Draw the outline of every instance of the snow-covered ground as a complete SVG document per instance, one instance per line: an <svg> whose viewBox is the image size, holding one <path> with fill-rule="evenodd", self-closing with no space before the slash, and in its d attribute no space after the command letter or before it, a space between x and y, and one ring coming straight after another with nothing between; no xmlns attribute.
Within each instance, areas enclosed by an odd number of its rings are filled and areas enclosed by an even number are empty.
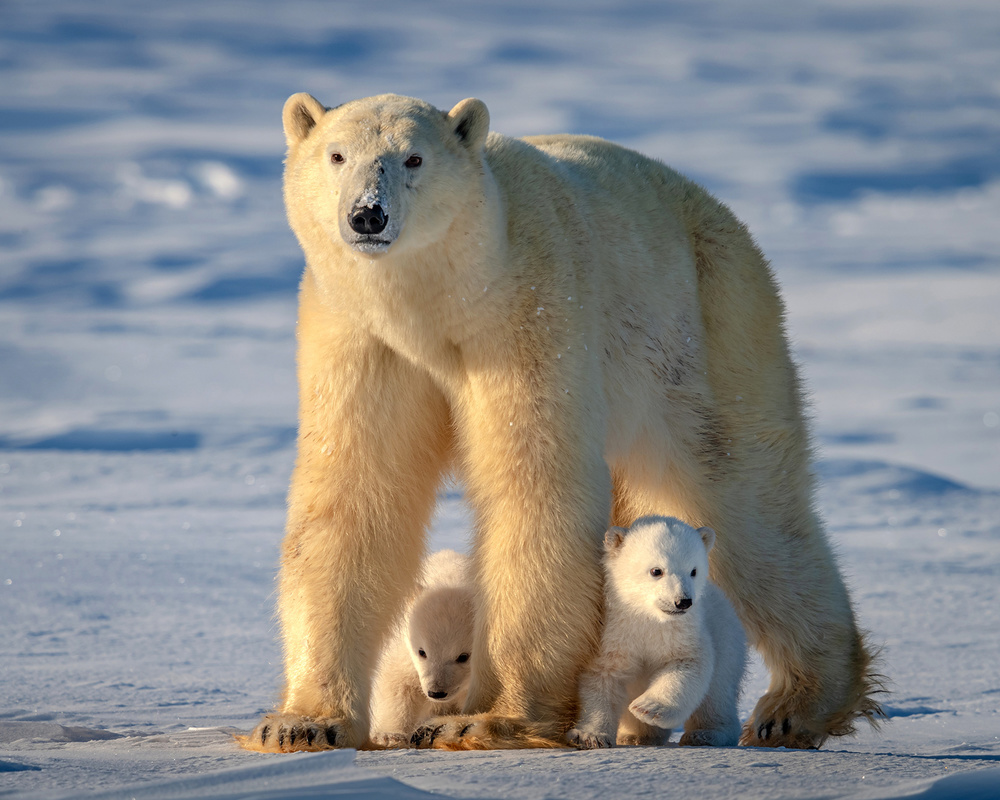
<svg viewBox="0 0 1000 800"><path fill-rule="evenodd" d="M187 798L423 797L602 798L638 795L783 798L1000 798L1000 88L1000 8L993 0L648 2L644 0L382 3L7 0L0 16L0 796ZM604 135L658 157L705 183L751 224L783 283L798 358L813 393L824 512L865 625L885 647L890 723L818 751L623 749L599 752L441 753L419 751L272 757L240 751L228 734L249 728L273 700L281 672L273 618L273 580L294 447L294 293L302 260L280 207L281 103L302 89L329 103L386 91L419 96L445 108L472 94L488 102L495 128L511 135L566 131ZM431 544L465 548L469 520L458 488L443 491ZM757 662L741 710L747 714L767 682Z"/></svg>

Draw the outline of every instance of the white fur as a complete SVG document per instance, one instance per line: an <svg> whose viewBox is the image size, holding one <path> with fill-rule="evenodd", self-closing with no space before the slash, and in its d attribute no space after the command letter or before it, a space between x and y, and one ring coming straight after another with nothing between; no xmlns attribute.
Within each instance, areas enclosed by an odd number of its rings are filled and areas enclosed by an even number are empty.
<svg viewBox="0 0 1000 800"><path fill-rule="evenodd" d="M408 746L412 733L422 721L432 716L456 713L461 710L468 693L474 631L473 590L469 581L467 557L446 549L432 555L424 561L419 590L384 650L373 688L372 730L371 739L377 745L388 747Z"/></svg>
<svg viewBox="0 0 1000 800"><path fill-rule="evenodd" d="M746 726L746 743L807 748L852 731L856 718L877 715L878 678L813 503L809 439L797 374L785 339L782 304L770 268L745 227L710 194L655 160L593 137L547 136L516 140L491 132L486 104L469 98L446 112L412 98L384 94L328 108L308 94L296 94L287 101L282 115L288 146L284 188L288 218L306 257L298 315L299 436L278 590L286 676L279 707L260 721L245 746L269 752L362 746L370 734L370 689L377 658L415 583L439 486L449 473L461 480L472 511L477 630L466 716L427 725L434 747L542 746L565 735L576 719L579 675L598 649L603 599L600 540L606 529L651 514L672 515L719 531L711 567L771 672L771 685Z"/></svg>
<svg viewBox="0 0 1000 800"><path fill-rule="evenodd" d="M606 538L606 618L600 653L581 678L581 719L567 739L582 748L608 747L616 744L664 744L674 728L684 727L681 745L736 746L740 736L737 702L746 664L746 635L732 607L719 588L709 581L708 553L716 539L712 528L695 529L675 518L649 517L637 520L630 529L612 528Z"/></svg>

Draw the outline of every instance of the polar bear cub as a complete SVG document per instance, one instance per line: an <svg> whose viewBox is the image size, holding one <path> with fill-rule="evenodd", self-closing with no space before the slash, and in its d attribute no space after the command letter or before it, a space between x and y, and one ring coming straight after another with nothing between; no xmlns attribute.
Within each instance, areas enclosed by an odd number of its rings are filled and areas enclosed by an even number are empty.
<svg viewBox="0 0 1000 800"><path fill-rule="evenodd" d="M474 630L474 599L467 557L452 550L442 550L424 560L418 592L410 603L403 618L384 649L373 687L371 741L377 745L388 747L408 746L413 732L428 717L461 712L468 691Z"/></svg>
<svg viewBox="0 0 1000 800"><path fill-rule="evenodd" d="M736 746L741 732L737 704L747 661L746 636L733 608L720 589L708 580L708 553L717 537L711 528L695 529L676 518L644 516L627 529L611 528L605 536L606 616L600 652L580 678L581 715L577 726L567 734L568 741L582 748L610 747L615 744L665 744L674 728L685 727L680 745Z"/></svg>

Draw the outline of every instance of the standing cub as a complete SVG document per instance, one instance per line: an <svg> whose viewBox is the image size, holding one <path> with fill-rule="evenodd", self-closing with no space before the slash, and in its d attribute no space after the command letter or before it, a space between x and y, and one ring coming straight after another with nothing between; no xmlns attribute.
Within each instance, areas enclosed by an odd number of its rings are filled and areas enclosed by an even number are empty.
<svg viewBox="0 0 1000 800"><path fill-rule="evenodd" d="M461 710L468 693L474 628L474 597L470 581L467 557L449 549L434 554L424 561L419 591L383 652L373 690L372 742L383 747L409 746L411 736L421 722L432 716L454 714Z"/></svg>
<svg viewBox="0 0 1000 800"><path fill-rule="evenodd" d="M746 635L732 607L719 588L708 581L708 551L715 545L715 531L705 526L697 530L673 517L647 517L637 520L630 529L611 528L605 536L606 620L600 653L581 678L581 719L567 735L569 741L582 748L609 747L616 744L665 744L673 729L684 725L680 745L736 746L741 734L737 703L747 659Z"/></svg>

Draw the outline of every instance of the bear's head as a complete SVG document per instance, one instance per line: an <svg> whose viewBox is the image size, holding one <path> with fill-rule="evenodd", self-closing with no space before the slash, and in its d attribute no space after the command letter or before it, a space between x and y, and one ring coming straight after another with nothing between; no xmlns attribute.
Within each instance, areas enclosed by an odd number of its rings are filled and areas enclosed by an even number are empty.
<svg viewBox="0 0 1000 800"><path fill-rule="evenodd" d="M290 223L302 242L315 237L372 257L422 247L442 239L449 228L477 203L474 194L483 172L483 149L489 129L489 113L484 103L470 97L445 113L422 101L390 94L354 101L328 109L309 94L301 93L290 96L283 109L283 125L288 147L285 175L285 195Z"/></svg>
<svg viewBox="0 0 1000 800"><path fill-rule="evenodd" d="M605 539L607 583L609 594L630 608L660 619L674 619L696 607L708 579L708 552L713 547L716 536L713 529L705 527L696 529L678 519L669 517L645 517L635 521L629 529L614 527L607 532Z"/></svg>
<svg viewBox="0 0 1000 800"><path fill-rule="evenodd" d="M474 629L473 599L470 590L457 587L442 587L424 591L411 610L407 632L411 658L416 669L422 690L426 697L433 701L442 703L463 702L467 692L470 676Z"/></svg>

